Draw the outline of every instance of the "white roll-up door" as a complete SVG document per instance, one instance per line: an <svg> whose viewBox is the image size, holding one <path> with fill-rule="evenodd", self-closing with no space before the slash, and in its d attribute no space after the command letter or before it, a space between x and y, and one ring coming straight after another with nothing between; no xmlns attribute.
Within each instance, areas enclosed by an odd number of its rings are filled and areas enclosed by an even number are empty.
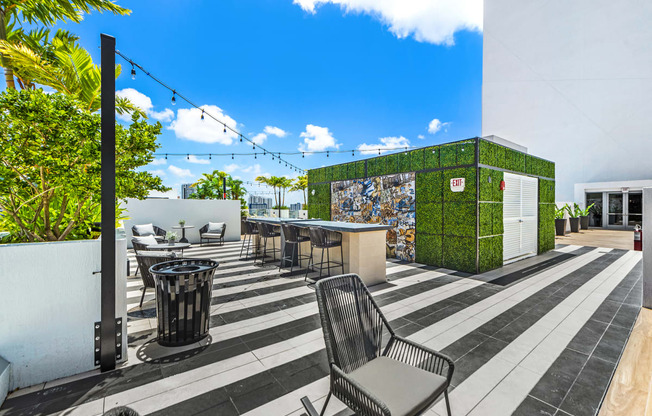
<svg viewBox="0 0 652 416"><path fill-rule="evenodd" d="M504 260L506 261L536 253L538 233L537 221L538 209L538 180L527 176L504 173L505 188L503 198L504 224L503 246L504 250Z"/></svg>

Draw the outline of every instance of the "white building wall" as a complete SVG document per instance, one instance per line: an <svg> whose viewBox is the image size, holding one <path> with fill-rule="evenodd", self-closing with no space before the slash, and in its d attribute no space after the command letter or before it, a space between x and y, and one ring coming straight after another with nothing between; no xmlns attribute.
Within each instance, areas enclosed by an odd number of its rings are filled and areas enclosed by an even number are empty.
<svg viewBox="0 0 652 416"><path fill-rule="evenodd" d="M652 25L652 2L637 0L551 0L547 1L485 0L482 109L482 135L496 135L528 147L532 153L556 162L557 200L572 200L574 183L652 179L652 116Z"/></svg>

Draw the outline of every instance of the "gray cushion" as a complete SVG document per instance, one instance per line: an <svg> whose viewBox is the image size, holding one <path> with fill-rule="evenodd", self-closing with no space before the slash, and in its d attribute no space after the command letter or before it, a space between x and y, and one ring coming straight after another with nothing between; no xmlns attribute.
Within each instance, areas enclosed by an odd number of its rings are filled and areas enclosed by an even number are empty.
<svg viewBox="0 0 652 416"><path fill-rule="evenodd" d="M155 230L154 232L153 224L149 223L151 224L135 225L134 226L135 231L141 236L154 235L155 235Z"/></svg>
<svg viewBox="0 0 652 416"><path fill-rule="evenodd" d="M217 233L212 233L208 232L202 234L202 238L221 238L222 236L221 232Z"/></svg>
<svg viewBox="0 0 652 416"><path fill-rule="evenodd" d="M215 223L211 222L208 223L208 228L207 233L221 233L224 223L222 222Z"/></svg>
<svg viewBox="0 0 652 416"><path fill-rule="evenodd" d="M149 236L139 236L133 237L133 241L140 244L149 245L153 245L158 244L158 243L157 239L153 236L151 235L147 235Z"/></svg>
<svg viewBox="0 0 652 416"><path fill-rule="evenodd" d="M387 405L391 412L391 416L412 416L417 414L433 403L435 399L443 393L446 387L446 378L386 357L378 357L350 373L349 376Z"/></svg>
<svg viewBox="0 0 652 416"><path fill-rule="evenodd" d="M146 252L139 252L142 253L147 253L145 254L139 254L139 256L152 257L176 257L176 253L172 251L148 251Z"/></svg>

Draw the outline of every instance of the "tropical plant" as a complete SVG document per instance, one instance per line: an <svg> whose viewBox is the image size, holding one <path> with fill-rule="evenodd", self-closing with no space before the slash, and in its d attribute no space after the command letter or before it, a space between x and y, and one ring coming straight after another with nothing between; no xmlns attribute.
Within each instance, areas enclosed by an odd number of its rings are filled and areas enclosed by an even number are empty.
<svg viewBox="0 0 652 416"><path fill-rule="evenodd" d="M243 187L243 181L238 179L233 179L230 175L227 179L227 184L228 192L233 200L242 200L244 196L247 192L246 188Z"/></svg>
<svg viewBox="0 0 652 416"><path fill-rule="evenodd" d="M223 182L229 178L229 176L226 172L215 170L211 173L204 173L200 179L195 182L192 186L197 191L190 196L191 199L223 199L224 188Z"/></svg>
<svg viewBox="0 0 652 416"><path fill-rule="evenodd" d="M303 195L304 205L304 210L307 205L307 200L306 189L308 188L308 184L307 175L301 175L303 176L298 176L294 181L292 187L290 188L290 192L301 191Z"/></svg>
<svg viewBox="0 0 652 416"><path fill-rule="evenodd" d="M579 204L575 204L576 209L579 210L579 215L582 216L588 216L592 209L595 204L594 202L584 209L582 209L577 205Z"/></svg>
<svg viewBox="0 0 652 416"><path fill-rule="evenodd" d="M72 97L60 93L48 94L39 89L18 91L10 89L0 94L0 176L0 208L3 212L3 224L10 222L19 241L58 241L76 237L74 231L91 219L91 213L96 212L100 204L100 182L101 158L100 115L83 110ZM153 161L153 152L159 147L156 141L162 127L159 122L152 126L135 114L128 129L116 123L116 195L118 199L146 197L150 190L167 191L160 178L136 169Z"/></svg>
<svg viewBox="0 0 652 416"><path fill-rule="evenodd" d="M578 218L581 214L582 216L582 211L578 204L576 203L575 202L573 207L567 204L565 206L570 218Z"/></svg>
<svg viewBox="0 0 652 416"><path fill-rule="evenodd" d="M272 176L268 177L264 176L259 176L255 178L255 181L273 188L274 198L275 202L275 206L283 205L282 201L279 200L279 196L277 190L282 188L286 183L287 178L283 177Z"/></svg>
<svg viewBox="0 0 652 416"><path fill-rule="evenodd" d="M558 219L564 219L564 215L567 211L569 208L568 204L563 205L565 206L559 207L556 204L555 207L555 218Z"/></svg>
<svg viewBox="0 0 652 416"><path fill-rule="evenodd" d="M0 5L0 41L16 45L29 43L27 39L37 37L38 32L59 22L71 21L77 23L81 22L83 16L94 10L101 12L108 11L118 15L130 14L130 10L121 7L110 0L40 0L36 1L14 0L1 0ZM0 65L4 68L6 85L6 89L15 89L14 70L11 58L0 54ZM23 26L29 26L30 30L26 32Z"/></svg>

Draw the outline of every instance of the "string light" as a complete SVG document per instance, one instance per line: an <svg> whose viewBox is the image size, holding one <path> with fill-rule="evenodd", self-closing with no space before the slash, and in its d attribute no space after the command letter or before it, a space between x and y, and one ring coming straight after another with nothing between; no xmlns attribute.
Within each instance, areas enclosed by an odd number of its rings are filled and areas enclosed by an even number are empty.
<svg viewBox="0 0 652 416"><path fill-rule="evenodd" d="M232 152L232 161L234 158L234 154Z"/></svg>
<svg viewBox="0 0 652 416"><path fill-rule="evenodd" d="M135 68L132 63L131 74L131 79L134 80L136 79L136 72Z"/></svg>
<svg viewBox="0 0 652 416"><path fill-rule="evenodd" d="M172 92L172 96L171 101L172 105L176 105L176 100L177 96L191 106L202 110L201 117L202 121L205 117L209 117L223 125L223 130L226 135L227 131L227 128L235 134L240 136L241 142L243 139L253 144L254 142L233 128L227 126L225 122L212 115L193 102L185 96L179 93L173 88L154 75L119 51L115 50L114 52L132 66L132 76L133 76L137 68L161 86ZM283 160L292 169L296 169L300 172L305 173L305 170L299 168L288 161ZM264 155L271 154L259 145L257 146L264 151Z"/></svg>
<svg viewBox="0 0 652 416"><path fill-rule="evenodd" d="M326 156L327 154L327 159L329 156L329 151L327 151Z"/></svg>
<svg viewBox="0 0 652 416"><path fill-rule="evenodd" d="M355 152L353 149L352 151L352 155L354 158L355 154Z"/></svg>

